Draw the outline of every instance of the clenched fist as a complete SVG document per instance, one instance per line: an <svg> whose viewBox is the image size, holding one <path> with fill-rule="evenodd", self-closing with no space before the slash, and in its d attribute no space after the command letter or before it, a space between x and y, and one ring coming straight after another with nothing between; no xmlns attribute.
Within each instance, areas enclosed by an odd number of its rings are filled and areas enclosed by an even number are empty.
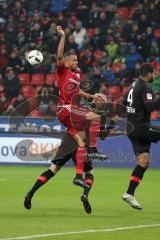
<svg viewBox="0 0 160 240"><path fill-rule="evenodd" d="M65 36L65 32L63 30L61 26L57 26L57 28L56 28L58 33L62 36Z"/></svg>

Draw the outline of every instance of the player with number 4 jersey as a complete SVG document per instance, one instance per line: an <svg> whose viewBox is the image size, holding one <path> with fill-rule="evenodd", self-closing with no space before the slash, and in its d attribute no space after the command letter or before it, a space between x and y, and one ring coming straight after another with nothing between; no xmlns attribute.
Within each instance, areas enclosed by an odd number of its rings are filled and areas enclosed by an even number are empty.
<svg viewBox="0 0 160 240"><path fill-rule="evenodd" d="M137 165L133 171L130 179L129 186L127 192L122 196L123 200L127 202L130 206L136 209L141 210L142 208L135 198L134 195L136 188L142 180L144 174L149 165L149 160L150 146L152 142L157 143L160 139L160 126L151 126L150 120L151 112L156 110L160 110L160 99L156 100L154 99L154 95L150 86L150 83L154 80L155 76L155 71L153 66L148 63L144 63L140 68L139 79L133 83L127 94L126 99L127 124L127 134L132 144L133 149L135 154L137 158Z"/></svg>

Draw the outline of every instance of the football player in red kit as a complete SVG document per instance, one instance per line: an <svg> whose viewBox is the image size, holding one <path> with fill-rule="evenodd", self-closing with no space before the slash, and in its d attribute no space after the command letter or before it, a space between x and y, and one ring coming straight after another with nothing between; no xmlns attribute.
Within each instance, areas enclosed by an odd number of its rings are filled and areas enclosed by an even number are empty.
<svg viewBox="0 0 160 240"><path fill-rule="evenodd" d="M58 46L57 55L57 69L56 73L59 90L59 99L57 115L58 119L65 125L69 134L75 139L78 144L78 147L76 155L76 176L73 182L75 184L82 187L88 187L83 179L83 175L84 163L86 161L87 153L85 143L81 134L83 132L84 134L85 126L89 123L89 145L90 153L96 151L96 145L99 131L100 127L100 123L101 117L97 114L81 107L77 105L75 100L77 96L80 96L89 99L93 99L102 98L98 94L92 95L88 93L84 92L80 89L80 71L78 67L78 62L77 57L75 53L71 52L64 54L65 37L65 33L61 26L57 26L57 31L60 36L60 41Z"/></svg>

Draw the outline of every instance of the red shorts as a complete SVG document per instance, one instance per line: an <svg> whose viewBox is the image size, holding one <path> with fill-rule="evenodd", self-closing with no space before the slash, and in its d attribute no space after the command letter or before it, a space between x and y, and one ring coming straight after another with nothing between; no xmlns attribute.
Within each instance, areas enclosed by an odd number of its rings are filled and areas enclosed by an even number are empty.
<svg viewBox="0 0 160 240"><path fill-rule="evenodd" d="M57 115L58 119L63 123L63 125L67 127L67 132L74 137L79 131L84 131L85 124L86 120L86 114L90 111L88 110L77 106L69 105L65 105L67 106L60 107L58 112Z"/></svg>

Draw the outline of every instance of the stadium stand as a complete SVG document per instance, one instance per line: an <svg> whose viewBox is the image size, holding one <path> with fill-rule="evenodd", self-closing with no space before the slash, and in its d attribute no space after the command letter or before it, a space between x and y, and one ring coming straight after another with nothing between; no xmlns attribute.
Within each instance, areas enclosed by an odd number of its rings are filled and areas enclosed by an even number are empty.
<svg viewBox="0 0 160 240"><path fill-rule="evenodd" d="M57 94L55 74L55 63L58 38L56 31L56 25L62 25L66 33L66 50L74 49L79 57L79 65L82 71L82 76L83 80L89 80L93 82L92 92L103 92L107 94L107 89L111 91L111 95L117 94L121 97L125 95L127 89L129 84L136 80L139 67L142 62L152 62L157 69L157 77L153 84L153 89L158 95L160 91L159 81L160 55L160 1L132 0L99 0L95 1L79 0L59 0L55 1L51 0L36 1L26 0L4 0L0 2L0 111L2 116L13 103L12 98L18 98L19 94L23 94L27 98L37 93L36 86L42 86L44 84L55 89L54 94ZM35 48L41 51L44 55L44 62L39 66L32 67L27 64L25 60L25 53L30 50ZM153 118L160 118L160 113L154 113ZM14 76L6 76L12 71ZM11 88L10 93L10 97L7 88Z"/></svg>

